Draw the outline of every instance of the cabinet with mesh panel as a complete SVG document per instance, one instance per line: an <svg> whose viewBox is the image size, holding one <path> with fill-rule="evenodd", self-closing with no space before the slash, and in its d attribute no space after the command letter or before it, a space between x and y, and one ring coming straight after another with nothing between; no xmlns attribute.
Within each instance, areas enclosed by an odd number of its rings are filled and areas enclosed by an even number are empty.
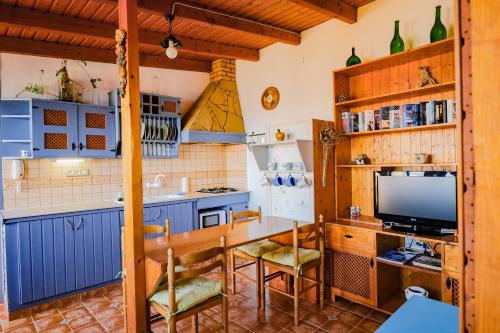
<svg viewBox="0 0 500 333"><path fill-rule="evenodd" d="M106 158L115 157L116 141L114 109L110 107L39 99L29 100L0 100L0 116L2 151L2 157L47 158L101 157Z"/></svg>
<svg viewBox="0 0 500 333"><path fill-rule="evenodd" d="M369 305L376 306L376 284L375 286L376 277L375 262L373 258L353 254L334 250L332 254L331 264L333 268L331 274L331 285L333 289L333 294L339 296L345 297Z"/></svg>

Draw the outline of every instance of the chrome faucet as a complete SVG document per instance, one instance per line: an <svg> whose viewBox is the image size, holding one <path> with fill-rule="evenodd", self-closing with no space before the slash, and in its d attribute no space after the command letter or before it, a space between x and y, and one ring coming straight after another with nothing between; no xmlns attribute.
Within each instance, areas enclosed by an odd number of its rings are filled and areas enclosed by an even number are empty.
<svg viewBox="0 0 500 333"><path fill-rule="evenodd" d="M161 184L161 179L165 179L167 177L163 174L158 174L160 175L156 175L154 183L146 183L146 187L149 188L160 188Z"/></svg>

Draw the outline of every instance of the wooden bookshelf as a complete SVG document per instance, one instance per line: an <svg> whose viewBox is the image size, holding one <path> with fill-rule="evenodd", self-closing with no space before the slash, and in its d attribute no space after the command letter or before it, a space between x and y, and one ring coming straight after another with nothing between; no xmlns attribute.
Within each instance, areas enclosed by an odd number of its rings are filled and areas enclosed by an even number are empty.
<svg viewBox="0 0 500 333"><path fill-rule="evenodd" d="M366 236L370 233L376 233L375 243L376 249L367 259L375 263L368 272L370 284L370 299L363 299L338 287L333 288L335 295L344 295L354 301L358 301L390 314L405 302L404 289L411 285L420 285L429 291L431 298L447 301L449 292L445 282L450 273L443 268L442 272L415 266L411 264L397 265L378 260L376 256L388 250L404 246L404 237L412 237L437 247L442 255L442 250L455 249L459 244L456 235L437 236L433 235L412 236L383 227L382 222L374 217L373 172L383 169L426 171L431 170L460 171L461 116L457 108L457 122L351 133L344 134L344 139L335 148L335 203L336 223L349 228L349 239L356 244L356 239L374 239ZM411 50L364 62L355 66L334 70L333 75L334 121L337 130L342 132L342 112L359 112L378 109L382 106L422 103L431 100L457 99L455 95L456 90L454 40L450 38L445 40L415 48ZM417 88L419 77L418 68L422 66L429 66L432 76L438 83L434 85ZM366 154L371 162L367 165L352 165L351 161L360 154ZM431 163L421 164L414 163L417 153L431 154ZM347 216L351 206L360 206L362 216L354 218ZM366 241L366 251L353 251L352 254L369 253L374 241ZM352 100L335 103L336 97L346 93Z"/></svg>
<svg viewBox="0 0 500 333"><path fill-rule="evenodd" d="M344 136L350 136L350 137L354 136L375 135L387 134L394 133L400 133L411 132L431 130L440 129L455 128L457 123L443 123L441 124L437 124L417 126L401 128L384 129L380 130L366 131L360 132L344 133Z"/></svg>
<svg viewBox="0 0 500 333"><path fill-rule="evenodd" d="M396 98L402 97L406 98L411 97L422 95L426 95L430 93L435 93L452 89L455 87L455 81L445 83L406 90L401 91L397 91L384 94L354 99L347 101L343 102L339 102L335 104L338 107L349 107L363 105L378 102L390 100Z"/></svg>

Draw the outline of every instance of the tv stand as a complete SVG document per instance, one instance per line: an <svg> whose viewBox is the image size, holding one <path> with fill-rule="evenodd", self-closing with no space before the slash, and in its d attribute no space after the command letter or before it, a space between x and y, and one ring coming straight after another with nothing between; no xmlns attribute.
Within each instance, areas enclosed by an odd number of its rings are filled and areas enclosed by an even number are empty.
<svg viewBox="0 0 500 333"><path fill-rule="evenodd" d="M406 233L412 235L442 235L441 229L438 228L438 229L430 227L419 226L406 224L402 224L391 222L393 223L390 228L395 231Z"/></svg>

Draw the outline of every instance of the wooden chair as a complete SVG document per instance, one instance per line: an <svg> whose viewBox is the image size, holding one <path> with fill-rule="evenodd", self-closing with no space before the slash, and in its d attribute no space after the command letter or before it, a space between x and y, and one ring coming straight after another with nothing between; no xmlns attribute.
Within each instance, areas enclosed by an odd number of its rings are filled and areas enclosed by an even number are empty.
<svg viewBox="0 0 500 333"><path fill-rule="evenodd" d="M259 282L260 268L260 258L264 253L278 249L281 245L277 243L266 240L262 241L256 242L243 246L231 250L230 264L231 268L230 272L231 276L231 286L232 294L236 294L236 276L254 282L256 285L256 292L257 300L260 300L260 286ZM230 223L232 227L236 223L245 223L255 221L261 221L261 208L260 205L256 211L248 210L235 214L230 209ZM255 278L238 271L236 270L253 265L254 263L256 266L256 275ZM249 262L240 266L236 266L236 259L237 257L245 259Z"/></svg>
<svg viewBox="0 0 500 333"><path fill-rule="evenodd" d="M193 332L198 332L198 313L220 304L222 304L222 316L223 332L228 333L228 311L227 288L227 279L226 266L227 262L225 238L221 236L220 246L203 251L193 253L189 253L176 258L172 248L168 248L168 257L167 270L168 282L158 288L158 290L150 297L149 301L152 307L167 319L168 332L172 333L176 333L176 322L192 315ZM207 273L220 266L220 282L207 279L200 275ZM177 266L189 267L196 264L197 268L187 269L180 271L175 271Z"/></svg>
<svg viewBox="0 0 500 333"><path fill-rule="evenodd" d="M165 222L165 226L158 225L154 224L144 226L144 236L149 235L161 233L165 233L168 240L170 237L170 219L166 218ZM123 296L124 304L126 304L126 297L125 264L125 258L124 237L123 239L124 232L124 228L123 226L121 232L122 244L122 269L121 274L122 280ZM148 319L148 323L152 320L157 320L158 316L151 317L149 311L147 311ZM125 315L125 324L126 322L126 311L124 311Z"/></svg>
<svg viewBox="0 0 500 333"><path fill-rule="evenodd" d="M293 231L293 246L284 246L277 250L263 255L261 259L260 278L260 284L261 288L260 297L260 308L264 309L265 299L264 287L282 294L294 299L294 320L296 327L299 322L299 299L300 295L312 288L316 287L317 295L317 299L319 299L320 308L324 307L324 276L325 272L324 259L324 232L325 228L322 214L319 218L319 223L304 225L298 228L298 222L294 220ZM282 275L284 273L293 279L293 295L266 284L269 281ZM316 268L316 279L306 277L302 274L313 268ZM302 248L301 245L311 242L315 242L315 249L310 249ZM300 280L310 282L309 286L300 290ZM275 270L275 272L265 276L265 267Z"/></svg>

